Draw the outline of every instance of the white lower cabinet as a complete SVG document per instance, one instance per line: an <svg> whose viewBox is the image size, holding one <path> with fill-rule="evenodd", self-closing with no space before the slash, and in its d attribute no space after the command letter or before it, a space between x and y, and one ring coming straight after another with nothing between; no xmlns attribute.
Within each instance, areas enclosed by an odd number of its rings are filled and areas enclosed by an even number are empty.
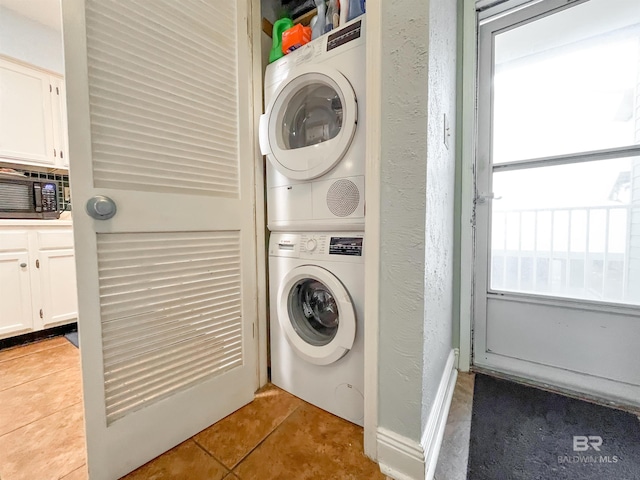
<svg viewBox="0 0 640 480"><path fill-rule="evenodd" d="M30 277L28 267L29 257L27 252L1 252L0 257L0 338L33 330L33 316L31 298Z"/></svg>
<svg viewBox="0 0 640 480"><path fill-rule="evenodd" d="M40 265L39 276L43 315L42 319L44 328L76 321L77 317L77 301L74 250L70 249L46 251L41 250L39 255Z"/></svg>
<svg viewBox="0 0 640 480"><path fill-rule="evenodd" d="M35 226L24 229L14 226L0 225L0 338L4 338L75 322L77 318L77 300L72 226L58 227Z"/></svg>

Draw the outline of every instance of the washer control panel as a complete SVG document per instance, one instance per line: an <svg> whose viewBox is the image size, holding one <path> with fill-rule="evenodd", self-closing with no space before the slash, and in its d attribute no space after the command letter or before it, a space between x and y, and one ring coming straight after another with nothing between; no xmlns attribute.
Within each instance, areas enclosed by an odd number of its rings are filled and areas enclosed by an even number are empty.
<svg viewBox="0 0 640 480"><path fill-rule="evenodd" d="M271 233L269 255L272 256L332 261L360 263L364 260L363 253L364 235L351 232L323 233L308 232L302 233L275 233Z"/></svg>
<svg viewBox="0 0 640 480"><path fill-rule="evenodd" d="M327 235L309 234L301 234L301 253L314 254L322 255L326 254L327 246Z"/></svg>

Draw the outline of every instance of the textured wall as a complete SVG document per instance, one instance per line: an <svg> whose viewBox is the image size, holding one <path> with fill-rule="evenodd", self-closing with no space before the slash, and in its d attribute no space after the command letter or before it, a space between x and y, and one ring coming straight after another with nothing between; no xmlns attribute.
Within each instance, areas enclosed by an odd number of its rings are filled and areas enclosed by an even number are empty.
<svg viewBox="0 0 640 480"><path fill-rule="evenodd" d="M456 47L456 0L384 0L381 4L385 21L382 34L382 122L380 295L379 370L379 425L416 441L420 440L425 421L442 376L447 355L451 351L453 266L454 139L452 135L449 151L444 147L443 114L448 112L451 126L455 127Z"/></svg>
<svg viewBox="0 0 640 480"><path fill-rule="evenodd" d="M457 0L431 0L430 5L428 129L428 146L426 208L426 247L424 337L423 400L422 426L423 430L439 385L447 359L452 347L453 313L454 218L455 186L455 144L457 71L456 66L457 44ZM444 144L444 117L446 113L450 130L449 149Z"/></svg>
<svg viewBox="0 0 640 480"><path fill-rule="evenodd" d="M428 0L385 0L380 2L386 22L383 26L382 39L382 124L381 207L379 385L379 425L412 439L419 440L422 394L425 252L426 167L427 163Z"/></svg>
<svg viewBox="0 0 640 480"><path fill-rule="evenodd" d="M21 60L27 63L64 74L64 69L62 45L62 34L53 29L19 15L10 10L0 6L0 54Z"/></svg>

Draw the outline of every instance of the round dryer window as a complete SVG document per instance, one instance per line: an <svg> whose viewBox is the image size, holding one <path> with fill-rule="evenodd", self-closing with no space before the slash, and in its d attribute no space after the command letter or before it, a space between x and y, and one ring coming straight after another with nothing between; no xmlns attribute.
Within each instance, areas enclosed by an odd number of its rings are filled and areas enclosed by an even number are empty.
<svg viewBox="0 0 640 480"><path fill-rule="evenodd" d="M355 340L356 326L355 312L349 295L342 283L330 272L318 266L312 265L304 265L291 270L283 279L279 289L277 311L278 320L288 342L297 355L309 362L320 365L326 365L337 361L351 349Z"/></svg>
<svg viewBox="0 0 640 480"><path fill-rule="evenodd" d="M337 136L341 129L343 117L343 108L339 93L331 85L316 82L298 90L285 108L282 125L282 137L283 145L279 146L284 149L297 149L307 147L331 140Z"/></svg>
<svg viewBox="0 0 640 480"><path fill-rule="evenodd" d="M352 142L357 125L357 103L353 89L347 79L338 71L322 65L297 68L282 82L261 120L260 132L262 153L268 157L272 165L282 174L289 178L300 180L313 179L329 171L344 157Z"/></svg>

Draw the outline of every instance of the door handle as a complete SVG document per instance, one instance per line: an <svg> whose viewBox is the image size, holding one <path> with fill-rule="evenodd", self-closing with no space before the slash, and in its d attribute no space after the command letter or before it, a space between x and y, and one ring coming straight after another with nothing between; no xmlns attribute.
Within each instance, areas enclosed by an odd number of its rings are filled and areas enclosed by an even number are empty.
<svg viewBox="0 0 640 480"><path fill-rule="evenodd" d="M110 198L102 195L98 195L89 199L86 205L86 211L91 217L97 220L107 220L111 218L116 214L117 210L116 203Z"/></svg>

